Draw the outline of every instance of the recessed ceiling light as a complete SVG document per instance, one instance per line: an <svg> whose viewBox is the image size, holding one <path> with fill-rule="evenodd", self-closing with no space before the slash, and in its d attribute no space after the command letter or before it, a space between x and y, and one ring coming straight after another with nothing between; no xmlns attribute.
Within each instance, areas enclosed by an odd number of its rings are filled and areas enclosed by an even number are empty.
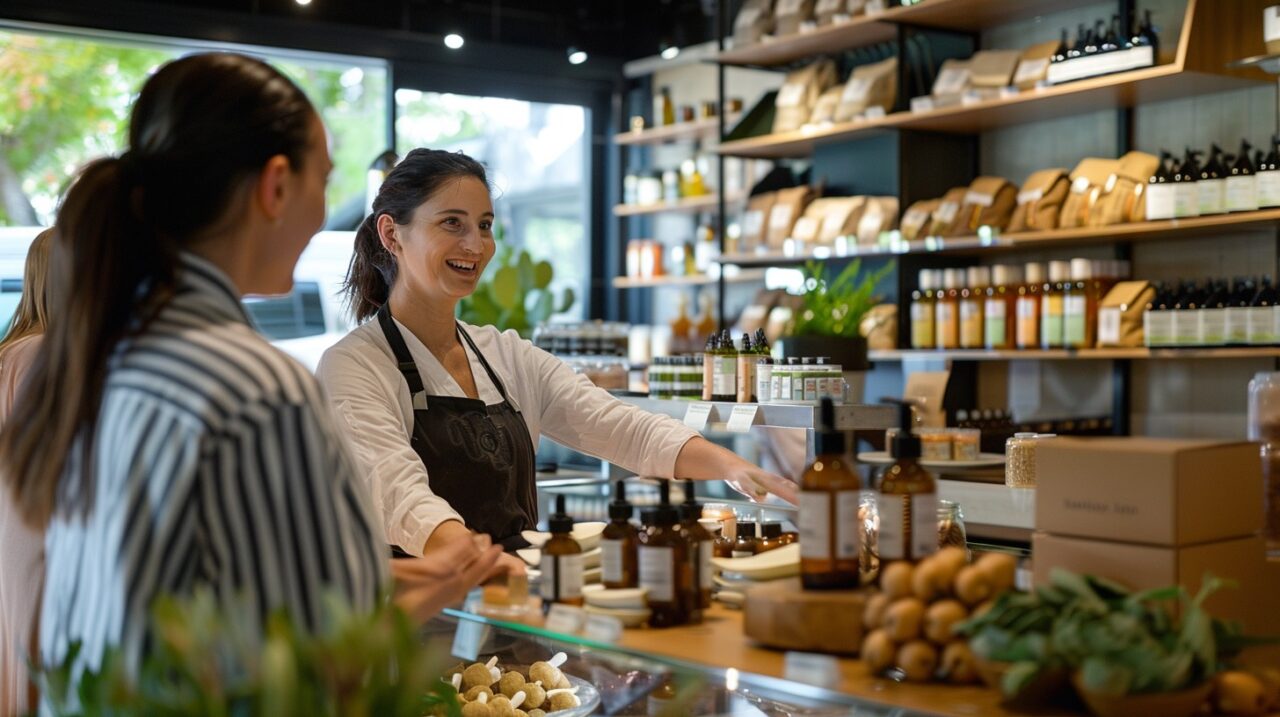
<svg viewBox="0 0 1280 717"><path fill-rule="evenodd" d="M666 60L671 60L677 57L681 50L675 46L667 46L661 50L660 56Z"/></svg>
<svg viewBox="0 0 1280 717"><path fill-rule="evenodd" d="M465 40L461 35L454 33L450 33L445 36L443 41L444 41L445 46L451 49L460 49L465 44Z"/></svg>
<svg viewBox="0 0 1280 717"><path fill-rule="evenodd" d="M567 57L570 64L577 65L585 63L588 58L588 53L582 50L573 47L569 47Z"/></svg>
<svg viewBox="0 0 1280 717"><path fill-rule="evenodd" d="M310 4L312 0L295 0L296 4L300 5L301 6L306 6Z"/></svg>

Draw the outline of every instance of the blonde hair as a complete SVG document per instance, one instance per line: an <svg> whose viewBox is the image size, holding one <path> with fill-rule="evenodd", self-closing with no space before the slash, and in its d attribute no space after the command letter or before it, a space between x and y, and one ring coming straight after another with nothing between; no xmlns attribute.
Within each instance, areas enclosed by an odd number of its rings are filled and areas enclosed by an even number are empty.
<svg viewBox="0 0 1280 717"><path fill-rule="evenodd" d="M0 357L13 344L20 339L44 332L47 319L49 298L48 277L49 255L54 229L47 229L39 233L29 248L24 268L22 294L7 332L0 341Z"/></svg>

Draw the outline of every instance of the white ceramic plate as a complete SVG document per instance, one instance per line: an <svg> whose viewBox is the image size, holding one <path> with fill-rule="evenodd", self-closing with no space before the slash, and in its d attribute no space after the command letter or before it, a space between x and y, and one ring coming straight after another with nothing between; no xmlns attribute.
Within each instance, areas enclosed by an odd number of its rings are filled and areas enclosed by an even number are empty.
<svg viewBox="0 0 1280 717"><path fill-rule="evenodd" d="M516 550L517 556L521 558L528 566L535 567L540 565L541 555L541 550L538 548L525 548ZM602 553L602 549L598 547L594 549L583 553L583 568L588 570L601 567Z"/></svg>
<svg viewBox="0 0 1280 717"><path fill-rule="evenodd" d="M626 627L632 628L642 626L649 617L651 612L648 608L634 609L606 608L588 604L584 609L588 614L602 615L616 618Z"/></svg>
<svg viewBox="0 0 1280 717"><path fill-rule="evenodd" d="M714 576L713 580L716 585L723 589L728 589L734 591L743 591L750 587L760 584L760 581L744 578L737 574L727 573L723 572Z"/></svg>
<svg viewBox="0 0 1280 717"><path fill-rule="evenodd" d="M919 459L920 465L926 468L936 470L950 470L992 468L1003 466L1007 460L1003 454L989 453L980 453L977 461L941 461ZM859 462L878 465L890 465L896 461L886 452L882 451L858 453L857 458Z"/></svg>
<svg viewBox="0 0 1280 717"><path fill-rule="evenodd" d="M771 551L744 558L712 558L713 565L721 571L734 574L738 577L757 581L778 579L798 575L800 567L800 543L794 543Z"/></svg>
<svg viewBox="0 0 1280 717"><path fill-rule="evenodd" d="M647 609L645 599L647 590L639 588L611 589L606 589L601 585L594 585L590 586L584 586L583 595L586 602L589 606L606 609L629 610Z"/></svg>
<svg viewBox="0 0 1280 717"><path fill-rule="evenodd" d="M602 580L602 568L592 568L584 570L583 575L583 579L584 585L589 584L600 583Z"/></svg>
<svg viewBox="0 0 1280 717"><path fill-rule="evenodd" d="M741 608L745 602L745 595L741 592L726 590L721 590L714 595L716 600L730 607L737 608Z"/></svg>
<svg viewBox="0 0 1280 717"><path fill-rule="evenodd" d="M600 547L601 533L606 526L605 522L584 522L575 524L574 528L570 535L580 546L585 553ZM540 548L551 538L549 533L535 531L523 531L520 535L534 547Z"/></svg>

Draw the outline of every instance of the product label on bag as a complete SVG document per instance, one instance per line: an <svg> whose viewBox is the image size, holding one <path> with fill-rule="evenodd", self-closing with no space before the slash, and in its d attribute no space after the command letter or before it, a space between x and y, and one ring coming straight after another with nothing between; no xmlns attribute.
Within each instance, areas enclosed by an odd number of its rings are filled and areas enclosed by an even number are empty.
<svg viewBox="0 0 1280 717"><path fill-rule="evenodd" d="M1150 221L1173 219L1175 215L1175 192L1172 184L1148 184L1146 191L1146 219Z"/></svg>
<svg viewBox="0 0 1280 717"><path fill-rule="evenodd" d="M989 207L994 204L995 196L979 192L969 191L966 195L965 203L969 205L974 205L984 207Z"/></svg>
<svg viewBox="0 0 1280 717"><path fill-rule="evenodd" d="M1226 178L1227 186L1227 211L1250 211L1258 209L1258 198L1256 177L1252 175L1232 177Z"/></svg>
<svg viewBox="0 0 1280 717"><path fill-rule="evenodd" d="M1122 311L1117 307L1103 307L1099 309L1098 330L1098 345L1118 344L1120 340L1121 322Z"/></svg>
<svg viewBox="0 0 1280 717"><path fill-rule="evenodd" d="M798 106L802 101L805 89L805 85L801 83L788 83L779 90L775 103L776 107L783 108L787 107Z"/></svg>
<svg viewBox="0 0 1280 717"><path fill-rule="evenodd" d="M639 586L647 590L647 599L656 602L673 602L675 598L675 569L673 547L640 546L638 552Z"/></svg>
<svg viewBox="0 0 1280 717"><path fill-rule="evenodd" d="M1016 200L1018 205L1023 205L1036 202L1043 198L1044 193L1042 189L1034 189L1018 192Z"/></svg>
<svg viewBox="0 0 1280 717"><path fill-rule="evenodd" d="M1006 303L999 299L987 299L985 306L985 323L986 345L990 348L1001 347L1005 345L1006 332L1007 328Z"/></svg>
<svg viewBox="0 0 1280 717"><path fill-rule="evenodd" d="M551 602L569 599L576 599L581 597L583 582L583 558L582 554L570 555L548 555L544 553L540 561L541 580L540 593L544 600Z"/></svg>
<svg viewBox="0 0 1280 717"><path fill-rule="evenodd" d="M602 539L600 543L601 548L602 572L602 581L606 583L620 583L623 579L623 540Z"/></svg>
<svg viewBox="0 0 1280 717"><path fill-rule="evenodd" d="M841 98L841 104L855 104L864 102L870 91L872 84L867 78L861 77L852 77L845 85Z"/></svg>
<svg viewBox="0 0 1280 717"><path fill-rule="evenodd" d="M942 71L935 81L932 92L934 96L954 94L961 92L967 87L970 81L971 71L967 68L949 68Z"/></svg>
<svg viewBox="0 0 1280 717"><path fill-rule="evenodd" d="M1013 84L1018 85L1036 81L1043 78L1047 75L1050 63L1049 58L1036 58L1034 59L1024 59L1020 61L1014 74Z"/></svg>

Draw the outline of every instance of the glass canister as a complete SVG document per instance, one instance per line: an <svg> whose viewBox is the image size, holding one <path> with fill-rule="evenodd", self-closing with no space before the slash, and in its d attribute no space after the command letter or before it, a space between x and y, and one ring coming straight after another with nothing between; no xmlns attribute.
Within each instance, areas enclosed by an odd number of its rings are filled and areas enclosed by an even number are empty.
<svg viewBox="0 0 1280 717"><path fill-rule="evenodd" d="M864 491L860 497L858 513L862 542L860 557L860 570L865 584L877 575L880 564L878 553L879 514L875 491ZM962 512L958 503L939 498L937 512L939 548L954 546L967 549L967 533Z"/></svg>
<svg viewBox="0 0 1280 717"><path fill-rule="evenodd" d="M1248 439L1261 442L1261 451L1264 485L1264 536L1269 554L1280 555L1280 372L1260 372L1249 382L1248 425Z"/></svg>
<svg viewBox="0 0 1280 717"><path fill-rule="evenodd" d="M937 508L938 530L938 548L957 547L967 550L967 532L963 520L963 516L959 504L952 501L939 499Z"/></svg>
<svg viewBox="0 0 1280 717"><path fill-rule="evenodd" d="M1006 441L1005 484L1010 487L1025 488L1035 488L1037 477L1036 459L1037 435L1033 433L1019 432Z"/></svg>
<svg viewBox="0 0 1280 717"><path fill-rule="evenodd" d="M978 461L980 453L981 430L976 428L951 428L946 430L951 435L953 459L957 461Z"/></svg>

